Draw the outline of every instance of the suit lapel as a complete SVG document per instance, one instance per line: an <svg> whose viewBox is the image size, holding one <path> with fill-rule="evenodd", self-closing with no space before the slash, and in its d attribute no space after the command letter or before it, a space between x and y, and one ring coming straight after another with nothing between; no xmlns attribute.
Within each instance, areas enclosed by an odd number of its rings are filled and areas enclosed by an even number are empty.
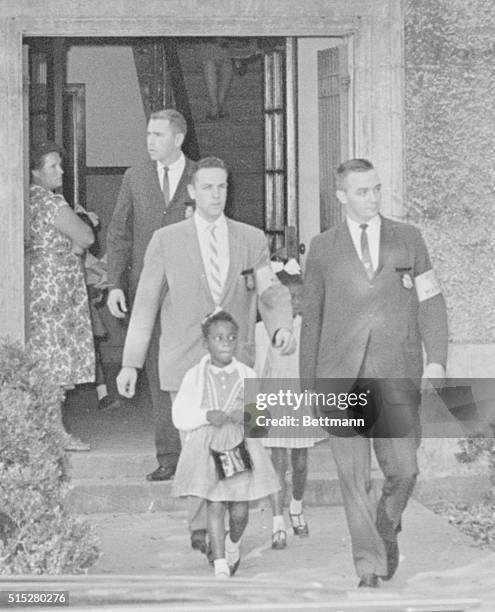
<svg viewBox="0 0 495 612"><path fill-rule="evenodd" d="M164 200L159 181L159 178L156 163L151 160L146 166L145 179L145 190L148 194L148 199L154 208L162 214L164 210Z"/></svg>
<svg viewBox="0 0 495 612"><path fill-rule="evenodd" d="M229 247L229 264L227 276L222 295L222 302L226 297L228 292L234 288L236 284L236 280L241 271L240 268L242 263L239 245L243 243L239 238L237 230L234 223L229 219L227 218L228 237Z"/></svg>
<svg viewBox="0 0 495 612"><path fill-rule="evenodd" d="M170 202L169 207L174 207L178 204L183 206L184 198L181 197L183 193L187 193L187 187L189 180L191 169L192 162L186 157L186 163L180 179L173 196ZM188 198L185 199L188 200Z"/></svg>
<svg viewBox="0 0 495 612"><path fill-rule="evenodd" d="M380 215L381 221L379 251L379 263L375 275L378 275L382 270L385 264L389 259L392 249L394 238L393 226L388 221L388 220Z"/></svg>
<svg viewBox="0 0 495 612"><path fill-rule="evenodd" d="M185 229L186 237L185 244L189 248L185 248L186 253L192 264L192 268L199 278L202 287L211 302L212 298L200 249L195 222L192 216L185 225Z"/></svg>
<svg viewBox="0 0 495 612"><path fill-rule="evenodd" d="M346 221L344 221L340 227L340 236L342 244L342 252L346 261L348 261L354 273L363 276L368 282L369 280L365 268L356 250Z"/></svg>

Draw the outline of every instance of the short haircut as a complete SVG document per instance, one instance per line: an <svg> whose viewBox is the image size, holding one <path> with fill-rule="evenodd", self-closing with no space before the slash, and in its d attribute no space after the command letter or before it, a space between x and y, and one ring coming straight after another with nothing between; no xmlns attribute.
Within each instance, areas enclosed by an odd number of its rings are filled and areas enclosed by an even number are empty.
<svg viewBox="0 0 495 612"><path fill-rule="evenodd" d="M210 168L219 168L225 171L228 177L228 169L225 163L222 159L215 157L207 157L202 159L195 163L192 171L190 177L190 184L194 183L196 175L201 169Z"/></svg>
<svg viewBox="0 0 495 612"><path fill-rule="evenodd" d="M355 158L344 162L339 165L336 171L336 182L337 190L343 190L346 177L351 173L356 172L367 172L374 169L373 164L369 160L361 158Z"/></svg>
<svg viewBox="0 0 495 612"><path fill-rule="evenodd" d="M210 329L214 323L221 322L228 322L232 324L237 332L239 329L239 325L231 314L223 310L222 310L209 314L204 320L201 325L202 334L205 339L207 339L209 334Z"/></svg>
<svg viewBox="0 0 495 612"><path fill-rule="evenodd" d="M287 287L295 285L303 285L303 278L302 274L289 274L286 270L282 270L278 272L277 271L276 275L282 284Z"/></svg>
<svg viewBox="0 0 495 612"><path fill-rule="evenodd" d="M150 116L150 120L155 119L167 120L174 129L176 133L180 133L186 136L187 132L187 124L185 119L183 115L178 111L174 109L163 109L156 111L152 112Z"/></svg>
<svg viewBox="0 0 495 612"><path fill-rule="evenodd" d="M44 160L45 156L51 153L57 153L63 158L63 149L53 141L45 141L32 144L30 152L30 170L41 170L44 164Z"/></svg>

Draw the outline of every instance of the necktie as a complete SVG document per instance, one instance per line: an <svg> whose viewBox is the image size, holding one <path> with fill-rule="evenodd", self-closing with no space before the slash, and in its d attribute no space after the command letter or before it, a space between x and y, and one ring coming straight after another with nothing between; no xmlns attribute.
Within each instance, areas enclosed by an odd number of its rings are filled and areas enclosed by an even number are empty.
<svg viewBox="0 0 495 612"><path fill-rule="evenodd" d="M219 305L223 289L223 285L221 280L221 276L219 262L219 254L217 238L215 234L217 227L213 224L208 227L208 254L210 274L210 288L215 305Z"/></svg>
<svg viewBox="0 0 495 612"><path fill-rule="evenodd" d="M165 204L165 208L169 208L168 207L170 203L170 191L169 178L168 176L169 168L164 166L163 171L162 190Z"/></svg>
<svg viewBox="0 0 495 612"><path fill-rule="evenodd" d="M366 271L367 275L370 280L373 278L374 274L373 266L371 258L367 233L366 231L368 226L367 224L360 224L361 234L360 242L361 246L361 259Z"/></svg>

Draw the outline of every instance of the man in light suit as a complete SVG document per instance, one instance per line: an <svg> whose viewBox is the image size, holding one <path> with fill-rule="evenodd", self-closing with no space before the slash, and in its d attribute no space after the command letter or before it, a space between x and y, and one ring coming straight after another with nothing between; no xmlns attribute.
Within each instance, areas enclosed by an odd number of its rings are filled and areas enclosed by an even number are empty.
<svg viewBox="0 0 495 612"><path fill-rule="evenodd" d="M362 587L378 588L380 579L390 580L398 567L399 556L397 537L401 527L401 516L415 484L418 471L416 455L420 440L419 412L421 377L436 379L438 386L445 375L448 335L445 303L432 269L426 247L418 228L380 217L381 189L379 177L372 164L365 159L353 159L340 165L337 171L338 199L344 206L346 218L343 223L313 238L307 259L301 335L300 360L301 376L308 387L317 391L328 390L339 380L340 390L347 384L346 391L371 392L364 428L356 431L329 428L332 449L337 467L352 544L354 564ZM385 480L378 505L374 503L370 475L370 437ZM425 349L427 365L423 373L422 344ZM326 410L319 408L319 416L325 415Z"/></svg>
<svg viewBox="0 0 495 612"><path fill-rule="evenodd" d="M186 205L190 200L187 189L193 162L185 157L181 149L187 130L185 119L177 110L167 109L152 113L147 127L147 145L150 161L126 170L107 236L108 277L112 287L109 293L107 305L113 316L123 319L128 309L128 303L133 301L146 250L154 231L160 228L184 220ZM180 452L180 439L171 419L171 401L168 394L160 389L158 370L158 351L159 321L153 336L145 366L152 402L156 452L158 468L146 476L149 481L168 480L173 477Z"/></svg>
<svg viewBox="0 0 495 612"><path fill-rule="evenodd" d="M289 291L278 280L270 268L266 237L260 229L226 218L223 213L227 194L227 170L223 161L216 158L206 158L197 163L188 191L196 206L193 217L155 232L147 250L126 339L121 370L117 380L120 393L130 398L134 394L137 370L143 366L153 330L156 314L160 312L161 330L159 354L160 383L163 389L175 395L186 371L199 362L205 353L200 326L206 315L220 307L230 313L239 325L237 358L249 366L253 365L255 356L254 333L258 308L273 344L284 354L290 354L296 349L292 331L292 312ZM196 532L203 531L206 525L204 515L190 511L190 528L193 548ZM216 258L212 261L210 249L212 234L215 241Z"/></svg>

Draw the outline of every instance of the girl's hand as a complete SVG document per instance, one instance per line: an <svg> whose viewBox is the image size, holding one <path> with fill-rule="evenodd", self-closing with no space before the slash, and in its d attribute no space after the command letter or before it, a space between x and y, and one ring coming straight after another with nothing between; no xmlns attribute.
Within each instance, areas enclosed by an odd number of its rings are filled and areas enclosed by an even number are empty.
<svg viewBox="0 0 495 612"><path fill-rule="evenodd" d="M206 415L208 421L213 425L217 427L220 427L227 421L228 417L223 411L219 410L209 410Z"/></svg>
<svg viewBox="0 0 495 612"><path fill-rule="evenodd" d="M244 411L239 409L232 411L229 415L229 417L232 422L236 424L244 424Z"/></svg>

